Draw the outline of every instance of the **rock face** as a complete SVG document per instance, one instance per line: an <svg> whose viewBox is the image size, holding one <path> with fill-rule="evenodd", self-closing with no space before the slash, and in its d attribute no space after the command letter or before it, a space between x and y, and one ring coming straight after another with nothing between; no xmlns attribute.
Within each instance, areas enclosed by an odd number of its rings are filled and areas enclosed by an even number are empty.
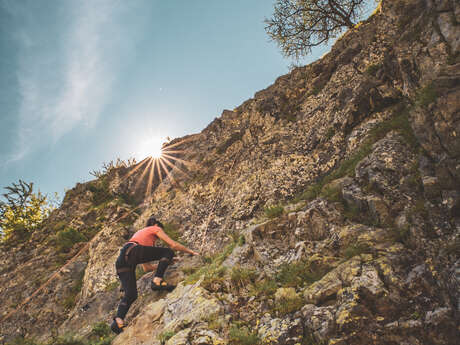
<svg viewBox="0 0 460 345"><path fill-rule="evenodd" d="M78 186L68 193L61 208L54 212L43 228L31 241L1 250L2 339L6 344L19 335L46 340L56 333L88 335L96 322L110 322L120 297L114 262L120 247L152 212L194 248L204 253L203 259L184 257L169 269L167 279L180 285L170 294L152 293L149 288L150 273L138 279L139 297L128 313L126 331L114 339L112 344L456 344L459 338L460 276L460 59L460 6L458 1L388 0L382 2L380 11L354 29L344 34L325 57L307 66L297 68L234 110L227 110L200 133L171 141L166 148L173 152L167 174L150 173L148 160L130 167L112 169L98 179ZM85 235L86 241L65 247L60 240L69 227ZM58 269L59 273L25 305L20 303L33 294ZM148 175L156 176L153 184L148 183Z"/></svg>

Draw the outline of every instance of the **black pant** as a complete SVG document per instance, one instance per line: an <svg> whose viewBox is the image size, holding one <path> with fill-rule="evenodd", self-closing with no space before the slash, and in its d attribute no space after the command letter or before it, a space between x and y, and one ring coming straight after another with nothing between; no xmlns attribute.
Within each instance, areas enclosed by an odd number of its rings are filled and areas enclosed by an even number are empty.
<svg viewBox="0 0 460 345"><path fill-rule="evenodd" d="M117 317L124 319L132 303L138 298L136 279L135 273L136 265L160 259L155 276L162 278L169 264L174 256L174 252L169 248L145 246L129 243L124 245L116 262L117 273L122 285L124 292L124 296L119 305L117 313ZM125 254L127 249L132 246L134 246L130 251L126 261ZM124 269L120 273L118 269ZM129 267L129 271L125 269Z"/></svg>

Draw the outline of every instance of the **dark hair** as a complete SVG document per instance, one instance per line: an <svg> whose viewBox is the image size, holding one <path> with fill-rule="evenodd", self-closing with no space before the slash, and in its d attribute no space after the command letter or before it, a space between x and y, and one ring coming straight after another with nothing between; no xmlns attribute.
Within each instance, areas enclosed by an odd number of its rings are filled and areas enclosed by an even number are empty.
<svg viewBox="0 0 460 345"><path fill-rule="evenodd" d="M153 216L153 215L149 217L147 221L146 226L152 226L157 225L162 228L164 228L163 224L159 221Z"/></svg>

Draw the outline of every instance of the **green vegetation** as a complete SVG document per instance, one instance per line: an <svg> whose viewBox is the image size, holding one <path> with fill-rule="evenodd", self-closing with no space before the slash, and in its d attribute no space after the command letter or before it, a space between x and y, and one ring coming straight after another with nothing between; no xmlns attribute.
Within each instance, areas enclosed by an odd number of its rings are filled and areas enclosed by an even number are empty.
<svg viewBox="0 0 460 345"><path fill-rule="evenodd" d="M267 217L271 219L274 218L276 218L282 215L284 211L284 209L281 205L278 205L274 206L268 207L264 209L264 212Z"/></svg>
<svg viewBox="0 0 460 345"><path fill-rule="evenodd" d="M235 322L230 326L229 336L230 344L235 345L255 345L260 343L260 340L256 333L251 332L249 328L240 324L240 323Z"/></svg>
<svg viewBox="0 0 460 345"><path fill-rule="evenodd" d="M81 242L84 242L88 240L84 235L72 228L65 228L65 229L58 231L56 235L56 246L59 252L67 252L72 248L74 244Z"/></svg>
<svg viewBox="0 0 460 345"><path fill-rule="evenodd" d="M8 342L7 345L110 345L114 337L111 332L110 327L104 322L99 322L94 325L91 332L89 333L87 337L83 338L76 337L70 334L53 338L45 343L38 342L33 339L27 339L23 337L19 337L15 338L12 342Z"/></svg>
<svg viewBox="0 0 460 345"><path fill-rule="evenodd" d="M80 274L77 280L74 281L74 283L70 289L69 293L64 299L62 303L63 307L68 310L73 308L76 304L76 300L77 296L80 292L83 285L84 271L84 269Z"/></svg>
<svg viewBox="0 0 460 345"><path fill-rule="evenodd" d="M334 127L330 127L327 131L325 135L324 136L327 141L328 141L335 135L336 131Z"/></svg>
<svg viewBox="0 0 460 345"><path fill-rule="evenodd" d="M278 301L277 302L274 309L279 315L279 316L283 316L293 312L296 311L300 310L305 304L305 299L300 296L296 294L295 295L282 298Z"/></svg>
<svg viewBox="0 0 460 345"><path fill-rule="evenodd" d="M375 78L377 71L383 66L380 64L371 64L366 68L365 73L366 74L370 76L374 76Z"/></svg>
<svg viewBox="0 0 460 345"><path fill-rule="evenodd" d="M159 334L161 335L158 336L158 340L163 343L170 339L171 338L177 333L173 331L165 331Z"/></svg>
<svg viewBox="0 0 460 345"><path fill-rule="evenodd" d="M390 236L394 241L399 242L405 245L407 245L410 237L410 230L409 226L407 226L399 228L395 226L391 227L390 228Z"/></svg>
<svg viewBox="0 0 460 345"><path fill-rule="evenodd" d="M372 249L368 244L362 243L356 243L350 245L343 250L343 255L345 259L346 260L350 259L353 257L358 255L372 253Z"/></svg>
<svg viewBox="0 0 460 345"><path fill-rule="evenodd" d="M329 271L329 267L323 267L310 263L306 261L298 261L287 264L282 265L278 273L275 278L280 285L284 287L298 287L305 286L305 284L309 285L316 281L320 279Z"/></svg>
<svg viewBox="0 0 460 345"><path fill-rule="evenodd" d="M251 269L243 268L239 266L234 266L236 267L233 267L230 273L230 279L233 285L234 286L238 288L243 288L254 282L257 276L257 272L255 270Z"/></svg>
<svg viewBox="0 0 460 345"><path fill-rule="evenodd" d="M317 182L309 186L300 194L294 199L295 203L301 200L312 200L320 196L330 198L335 201L341 199L337 190L330 190L322 188L334 180L347 176L353 176L357 164L364 158L371 153L373 144L384 137L388 133L393 130L399 132L405 140L414 150L418 148L418 142L411 128L408 116L408 109L400 107L397 115L389 119L384 121L369 131L368 137L352 155L342 161L341 164L328 174L319 179Z"/></svg>
<svg viewBox="0 0 460 345"><path fill-rule="evenodd" d="M23 242L29 239L30 235L42 225L44 221L49 215L54 208L53 202L39 191L35 193L33 190L33 182L28 183L21 180L18 182L6 187L7 192L2 195L6 201L0 201L0 242L6 244L12 245Z"/></svg>
<svg viewBox="0 0 460 345"><path fill-rule="evenodd" d="M164 230L167 235L172 239L175 241L180 242L182 242L178 239L180 239L181 234L178 230L178 226L176 224L170 223L164 223Z"/></svg>
<svg viewBox="0 0 460 345"><path fill-rule="evenodd" d="M110 173L113 169L127 168L137 163L135 158L128 158L126 161L122 159L119 158L118 157L116 161L111 160L109 163L104 162L101 170L94 170L90 172L90 174L97 178L100 178Z"/></svg>
<svg viewBox="0 0 460 345"><path fill-rule="evenodd" d="M91 191L93 195L92 196L92 201L94 206L101 206L101 205L109 202L114 199L114 195L110 192L109 187L109 182L107 178L103 177L102 176L99 180L91 182L88 187L89 191Z"/></svg>
<svg viewBox="0 0 460 345"><path fill-rule="evenodd" d="M267 278L265 280L259 281L255 284L250 286L250 293L251 295L259 298L264 299L273 295L276 291L278 287L276 283L273 279Z"/></svg>
<svg viewBox="0 0 460 345"><path fill-rule="evenodd" d="M136 280L140 279L141 277L147 273L143 269L139 264L136 268L135 274L136 278Z"/></svg>
<svg viewBox="0 0 460 345"><path fill-rule="evenodd" d="M226 246L222 252L210 258L205 258L207 264L202 267L192 274L185 279L185 284L193 284L197 282L203 276L202 286L208 289L212 288L212 285L216 283L223 283L226 270L226 268L221 266L223 262L231 253L238 243L234 240L230 244Z"/></svg>
<svg viewBox="0 0 460 345"><path fill-rule="evenodd" d="M420 106L425 107L430 104L434 102L437 98L438 96L438 92L435 87L432 81L420 89L418 91L416 97L416 104Z"/></svg>
<svg viewBox="0 0 460 345"><path fill-rule="evenodd" d="M119 285L119 281L117 280L115 281L114 281L106 285L105 290L106 291L111 292L109 291L114 291Z"/></svg>

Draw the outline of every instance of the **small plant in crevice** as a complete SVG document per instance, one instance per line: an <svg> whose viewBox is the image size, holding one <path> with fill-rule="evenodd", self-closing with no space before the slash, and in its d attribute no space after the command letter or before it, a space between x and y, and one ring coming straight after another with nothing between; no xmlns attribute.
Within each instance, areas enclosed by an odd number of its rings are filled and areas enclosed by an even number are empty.
<svg viewBox="0 0 460 345"><path fill-rule="evenodd" d="M223 284L225 281L224 277L226 272L227 268L222 266L222 264L225 260L232 252L238 243L235 241L233 241L225 247L222 252L219 253L210 258L204 258L206 265L203 266L190 275L185 279L185 284L193 284L197 282L200 278L203 278L202 286L209 289L214 287L212 286L216 284Z"/></svg>
<svg viewBox="0 0 460 345"><path fill-rule="evenodd" d="M73 308L76 304L76 301L77 297L81 290L83 285L83 280L85 272L84 269L79 275L78 279L76 279L71 287L69 292L62 302L63 307L68 310Z"/></svg>
<svg viewBox="0 0 460 345"><path fill-rule="evenodd" d="M158 340L163 343L167 341L171 338L176 334L176 332L169 330L170 331L165 331L159 334L158 336Z"/></svg>
<svg viewBox="0 0 460 345"><path fill-rule="evenodd" d="M325 266L320 266L316 264L313 264L307 261L299 261L281 265L279 270L275 277L276 282L285 287L300 287L312 284L314 282L321 279L330 269L329 267Z"/></svg>
<svg viewBox="0 0 460 345"><path fill-rule="evenodd" d="M437 98L438 96L438 92L436 88L435 87L433 82L430 82L420 89L418 91L416 95L416 104L420 106L425 107L430 104L434 102Z"/></svg>
<svg viewBox="0 0 460 345"><path fill-rule="evenodd" d="M63 252L68 252L72 248L75 243L84 242L88 240L83 234L73 228L65 228L62 230L58 231L56 235L55 242L58 252L62 253Z"/></svg>
<svg viewBox="0 0 460 345"><path fill-rule="evenodd" d="M408 245L409 244L410 234L410 228L409 226L399 227L393 226L389 228L390 233L390 237L396 242L400 242L404 245Z"/></svg>
<svg viewBox="0 0 460 345"><path fill-rule="evenodd" d="M256 345L260 343L260 339L256 333L251 331L251 329L247 326L245 326L235 321L231 326L229 332L229 339L231 345Z"/></svg>
<svg viewBox="0 0 460 345"><path fill-rule="evenodd" d="M277 206L266 207L264 210L265 215L269 218L271 219L276 218L282 215L284 211L284 208L280 205L275 205Z"/></svg>
<svg viewBox="0 0 460 345"><path fill-rule="evenodd" d="M270 278L265 278L264 280L258 281L250 286L250 295L253 296L257 297L260 299L264 299L272 296L276 291L278 287L276 281Z"/></svg>
<svg viewBox="0 0 460 345"><path fill-rule="evenodd" d="M409 121L409 110L403 103L396 108L394 116L378 124L368 132L367 137L355 152L348 157L342 160L338 166L321 177L315 182L308 186L304 191L294 198L294 202L298 202L302 200L310 201L320 196L322 191L323 187L334 180L347 176L354 176L356 167L358 163L372 152L372 148L374 143L383 138L392 130L397 131L411 147L414 151L419 149L419 143L415 136Z"/></svg>
<svg viewBox="0 0 460 345"><path fill-rule="evenodd" d="M243 288L247 286L252 283L254 283L257 276L257 272L253 269L244 268L239 266L234 266L230 272L230 282L231 280L233 286L237 288Z"/></svg>
<svg viewBox="0 0 460 345"><path fill-rule="evenodd" d="M356 243L348 246L343 250L342 254L345 260L351 259L352 257L363 254L368 254L372 253L372 249L368 244L364 243Z"/></svg>
<svg viewBox="0 0 460 345"><path fill-rule="evenodd" d="M274 308L274 311L277 312L278 316L284 316L293 312L300 310L305 304L305 299L300 296L296 294L295 295L287 297L287 296L282 298L278 301L277 302Z"/></svg>
<svg viewBox="0 0 460 345"><path fill-rule="evenodd" d="M374 76L375 77L378 70L382 67L381 64L371 64L366 68L365 73L366 74L370 76Z"/></svg>

